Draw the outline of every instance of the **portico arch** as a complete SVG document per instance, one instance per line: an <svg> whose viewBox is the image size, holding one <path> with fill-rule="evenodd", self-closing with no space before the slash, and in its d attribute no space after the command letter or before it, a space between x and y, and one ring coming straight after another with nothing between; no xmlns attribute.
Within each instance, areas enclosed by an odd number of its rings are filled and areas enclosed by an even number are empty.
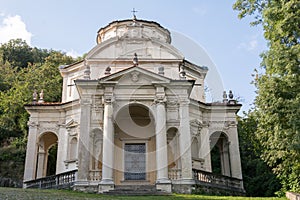
<svg viewBox="0 0 300 200"><path fill-rule="evenodd" d="M125 133L126 134L132 136L130 137L143 138L147 138L151 137L155 135L154 127L155 123L153 112L151 110L147 105L139 103L129 103L120 108L115 115L115 123L116 131Z"/></svg>
<svg viewBox="0 0 300 200"><path fill-rule="evenodd" d="M57 154L57 147L58 139L57 135L53 132L45 132L40 135L38 144L37 165L37 171L36 178L41 178L46 176L53 175L56 173L56 168L57 162L56 164Z"/></svg>
<svg viewBox="0 0 300 200"><path fill-rule="evenodd" d="M155 152L155 123L153 114L149 107L141 103L134 102L125 105L118 109L114 118L114 124L115 138L114 143L115 151L114 155L115 177L115 184L122 184L127 181L146 181L151 184L155 182L155 159L156 161Z"/></svg>
<svg viewBox="0 0 300 200"><path fill-rule="evenodd" d="M214 132L210 137L210 146L211 152L210 150L211 160L212 172L215 173L224 175L229 176L231 176L231 171L229 149L229 142L228 137L225 132L217 131L219 132Z"/></svg>

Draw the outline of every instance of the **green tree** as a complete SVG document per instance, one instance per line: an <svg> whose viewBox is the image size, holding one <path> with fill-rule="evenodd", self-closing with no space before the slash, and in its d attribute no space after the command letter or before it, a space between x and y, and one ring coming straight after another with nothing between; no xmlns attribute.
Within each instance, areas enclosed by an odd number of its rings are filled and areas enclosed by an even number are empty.
<svg viewBox="0 0 300 200"><path fill-rule="evenodd" d="M243 18L247 15L255 15L256 21L252 24L262 24L265 38L268 42L268 50L262 54L262 60L261 65L263 73L257 75L255 82L257 89L257 96L255 100L257 123L256 135L262 147L262 157L277 175L283 185L283 191L287 190L300 191L300 94L300 4L299 0L237 0L233 8L240 11L239 17Z"/></svg>
<svg viewBox="0 0 300 200"><path fill-rule="evenodd" d="M28 45L25 40L19 39L13 39L0 46L0 56L3 64L6 62L8 62L14 67L19 69L24 68L35 63L43 63L45 58L49 56L50 54L49 50L43 49L33 48Z"/></svg>
<svg viewBox="0 0 300 200"><path fill-rule="evenodd" d="M273 196L281 188L281 184L274 174L271 169L260 157L262 151L262 147L259 142L256 136L257 122L256 117L254 112L250 112L242 118L238 118L238 124L239 140L241 151L241 161L243 173L243 177L244 187L246 191L247 196L253 196L262 197Z"/></svg>
<svg viewBox="0 0 300 200"><path fill-rule="evenodd" d="M40 63L31 65L16 72L13 77L8 79L11 80L9 88L0 92L0 129L2 137L8 138L11 137L21 137L27 134L27 128L28 114L24 108L24 104L32 102L32 95L34 90L40 92L43 88L44 92L44 100L50 102L60 102L61 96L62 78L59 72L58 66L62 64L69 64L75 61L71 57L67 56L63 53L55 51L52 51L43 64ZM12 72L7 69L7 71Z"/></svg>

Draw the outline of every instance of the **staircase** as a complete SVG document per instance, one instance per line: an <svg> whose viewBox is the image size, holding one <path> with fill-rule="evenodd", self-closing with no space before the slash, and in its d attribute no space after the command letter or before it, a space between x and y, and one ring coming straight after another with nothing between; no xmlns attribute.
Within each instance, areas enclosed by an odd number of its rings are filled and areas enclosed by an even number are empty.
<svg viewBox="0 0 300 200"><path fill-rule="evenodd" d="M148 196L167 195L171 195L168 193L163 191L157 190L155 185L117 185L119 186L115 186L115 189L103 193L103 194L110 195L118 195L135 196Z"/></svg>

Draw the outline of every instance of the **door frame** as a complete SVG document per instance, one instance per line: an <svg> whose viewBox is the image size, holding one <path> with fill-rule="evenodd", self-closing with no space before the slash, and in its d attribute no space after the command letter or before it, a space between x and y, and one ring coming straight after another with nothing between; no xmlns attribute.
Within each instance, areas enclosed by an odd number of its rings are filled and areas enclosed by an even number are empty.
<svg viewBox="0 0 300 200"><path fill-rule="evenodd" d="M123 150L122 160L123 170L122 176L123 174L122 181L148 181L148 162L149 164L148 155L148 140L142 139L129 139L127 140L123 140L122 146ZM136 144L134 143L139 144L145 144L145 180L125 180L125 144Z"/></svg>

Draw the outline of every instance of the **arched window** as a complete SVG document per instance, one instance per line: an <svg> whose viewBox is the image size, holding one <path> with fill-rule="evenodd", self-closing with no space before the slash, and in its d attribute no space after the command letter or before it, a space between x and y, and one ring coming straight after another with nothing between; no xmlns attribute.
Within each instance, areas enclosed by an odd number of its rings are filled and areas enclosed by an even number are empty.
<svg viewBox="0 0 300 200"><path fill-rule="evenodd" d="M191 149L192 153L191 151L192 157L193 158L199 158L199 146L197 138L193 138L191 146Z"/></svg>
<svg viewBox="0 0 300 200"><path fill-rule="evenodd" d="M77 149L78 145L78 141L76 137L73 137L70 142L70 147L69 151L70 149L70 155L69 153L70 157L70 160L74 160L77 159L77 151L78 151Z"/></svg>
<svg viewBox="0 0 300 200"><path fill-rule="evenodd" d="M167 130L167 141L168 145L167 147L168 153L167 151L168 157L168 167L171 168L179 168L178 158L179 153L178 136L178 132L177 128L172 127Z"/></svg>
<svg viewBox="0 0 300 200"><path fill-rule="evenodd" d="M97 129L92 130L92 145L93 143L91 155L92 169L95 170L101 170L102 168L102 155L103 137L103 132L99 128L95 128Z"/></svg>

